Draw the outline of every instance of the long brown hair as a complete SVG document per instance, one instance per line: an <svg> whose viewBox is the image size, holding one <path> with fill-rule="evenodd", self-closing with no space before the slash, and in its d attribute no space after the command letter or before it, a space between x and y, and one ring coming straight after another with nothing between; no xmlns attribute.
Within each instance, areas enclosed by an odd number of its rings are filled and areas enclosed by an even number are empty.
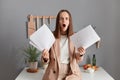
<svg viewBox="0 0 120 80"><path fill-rule="evenodd" d="M72 35L73 34L73 30L72 17L69 11L67 10L63 10L65 9L61 10L60 10L57 15L56 21L56 25L55 28L56 26L54 33L55 38L60 38L60 26L59 22L60 18L60 14L63 12L67 12L69 16L69 25L67 31L67 35L68 37Z"/></svg>

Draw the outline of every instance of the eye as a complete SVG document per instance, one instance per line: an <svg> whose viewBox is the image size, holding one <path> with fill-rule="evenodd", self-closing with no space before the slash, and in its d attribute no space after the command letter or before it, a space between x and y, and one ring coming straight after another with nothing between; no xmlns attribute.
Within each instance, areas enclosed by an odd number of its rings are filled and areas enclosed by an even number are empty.
<svg viewBox="0 0 120 80"><path fill-rule="evenodd" d="M64 18L67 20L68 20L68 17Z"/></svg>
<svg viewBox="0 0 120 80"><path fill-rule="evenodd" d="M63 20L62 16L61 18L60 16L60 20Z"/></svg>

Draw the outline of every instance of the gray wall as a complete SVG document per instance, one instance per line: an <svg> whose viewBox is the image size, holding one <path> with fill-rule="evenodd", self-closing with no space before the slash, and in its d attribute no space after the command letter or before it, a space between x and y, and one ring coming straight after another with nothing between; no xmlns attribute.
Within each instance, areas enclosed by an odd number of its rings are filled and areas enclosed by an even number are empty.
<svg viewBox="0 0 120 80"><path fill-rule="evenodd" d="M119 10L120 4L120 0L57 0L29 0L0 0L0 80L14 80L20 72L25 66L24 61L24 59L22 55L22 50L27 44L28 46L28 40L26 37L26 26L27 16L28 14L39 15L56 15L59 10L62 9L68 9L71 13L73 18L74 30L75 31L77 31L81 29L89 24L95 25L96 27L96 31L100 36L102 40L101 43L101 47L98 49L95 48L95 46L90 47L87 51L86 55L92 56L93 53L95 53L97 58L97 65L101 66L112 76L117 80L119 80L120 78L119 74L120 72L119 68L120 68L119 60L120 52L119 54L120 44L119 40L120 38L120 31L119 33L120 27L119 28L120 22L120 8Z"/></svg>

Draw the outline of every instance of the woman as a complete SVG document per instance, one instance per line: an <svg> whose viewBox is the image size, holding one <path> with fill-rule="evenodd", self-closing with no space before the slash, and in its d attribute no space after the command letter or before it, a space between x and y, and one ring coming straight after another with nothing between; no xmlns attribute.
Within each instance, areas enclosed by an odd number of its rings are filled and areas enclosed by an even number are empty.
<svg viewBox="0 0 120 80"><path fill-rule="evenodd" d="M72 18L70 12L67 10L60 10L58 13L56 20L56 28L54 32L53 33L56 39L55 43L53 45L49 51L45 49L44 50L42 53L42 61L49 64L48 65L48 66L43 77L43 80L81 80L81 76L78 64L78 62L82 61L84 53L85 53L85 49L82 47L81 47L77 49L74 46L70 39L70 37L73 33Z"/></svg>

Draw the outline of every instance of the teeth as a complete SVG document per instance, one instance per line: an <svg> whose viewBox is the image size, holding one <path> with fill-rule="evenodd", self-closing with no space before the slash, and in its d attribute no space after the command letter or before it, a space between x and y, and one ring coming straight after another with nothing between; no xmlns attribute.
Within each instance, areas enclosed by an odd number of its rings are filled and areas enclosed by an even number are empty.
<svg viewBox="0 0 120 80"><path fill-rule="evenodd" d="M64 27L67 25L63 24L63 28Z"/></svg>

